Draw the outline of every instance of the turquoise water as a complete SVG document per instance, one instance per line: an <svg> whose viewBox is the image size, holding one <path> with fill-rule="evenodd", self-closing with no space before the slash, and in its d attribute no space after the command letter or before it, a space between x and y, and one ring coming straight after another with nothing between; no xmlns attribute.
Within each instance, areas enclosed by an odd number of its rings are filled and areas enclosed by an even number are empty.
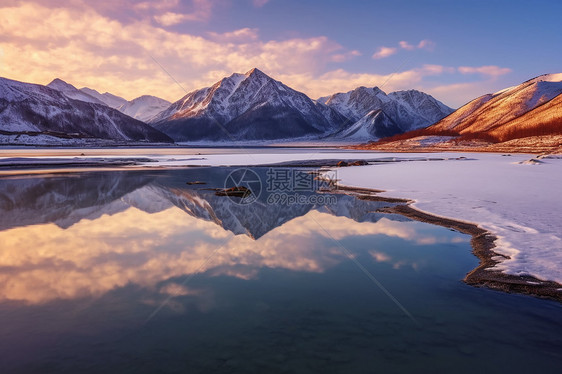
<svg viewBox="0 0 562 374"><path fill-rule="evenodd" d="M461 279L479 263L471 253L468 235L378 212L389 204L343 195L300 190L303 201L291 204L271 201L266 168L251 169L262 183L258 198L244 204L239 198L216 196L213 188L222 188L234 168L196 168L176 170L96 172L0 177L0 371L4 373L169 373L228 372L253 373L492 372L559 372L562 362L562 311L559 303L466 286Z"/></svg>

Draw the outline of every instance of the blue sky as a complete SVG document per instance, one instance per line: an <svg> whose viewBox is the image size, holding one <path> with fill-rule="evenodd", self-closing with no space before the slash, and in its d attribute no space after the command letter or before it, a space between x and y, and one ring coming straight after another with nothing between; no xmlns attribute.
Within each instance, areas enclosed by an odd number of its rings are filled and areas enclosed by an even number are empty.
<svg viewBox="0 0 562 374"><path fill-rule="evenodd" d="M562 1L450 0L347 1L241 0L171 0L153 1L131 0L89 2L82 0L65 1L59 0L29 1L6 0L0 5L3 21L0 25L0 75L9 78L45 84L54 78L59 77L79 87L88 86L103 92L110 91L130 99L143 94L152 94L175 101L188 91L208 85L233 72L245 72L255 66L274 77L314 98L360 86L381 86L386 91L412 88L426 91L450 106L457 107L477 96L516 84L541 74L562 71L562 34L559 20L562 13ZM177 86L154 61L158 61L184 88Z"/></svg>

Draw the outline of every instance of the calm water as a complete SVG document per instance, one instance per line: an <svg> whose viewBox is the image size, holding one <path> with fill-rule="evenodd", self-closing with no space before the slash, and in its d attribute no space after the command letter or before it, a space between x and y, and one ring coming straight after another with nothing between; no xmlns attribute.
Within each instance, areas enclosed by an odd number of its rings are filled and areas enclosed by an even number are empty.
<svg viewBox="0 0 562 374"><path fill-rule="evenodd" d="M253 202L217 195L211 188L222 187L234 168L199 168L178 170L101 172L0 177L0 373L173 373L224 372L256 373L491 372L558 372L562 366L562 307L557 303L466 286L461 280L478 262L470 252L469 237L453 231L376 212L389 204L302 190L303 202L291 204L272 201L267 168L252 169L261 184L258 198ZM185 184L196 180L207 184Z"/></svg>

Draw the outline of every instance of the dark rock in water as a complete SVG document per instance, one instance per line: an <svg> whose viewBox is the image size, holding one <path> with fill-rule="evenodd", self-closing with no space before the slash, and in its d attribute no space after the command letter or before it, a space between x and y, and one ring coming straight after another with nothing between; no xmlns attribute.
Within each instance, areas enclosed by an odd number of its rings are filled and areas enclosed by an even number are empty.
<svg viewBox="0 0 562 374"><path fill-rule="evenodd" d="M192 181L190 182L186 182L187 185L202 185L206 184L206 182L198 181Z"/></svg>
<svg viewBox="0 0 562 374"><path fill-rule="evenodd" d="M358 160L353 162L352 162L347 166L361 166L368 165L368 162L364 160Z"/></svg>
<svg viewBox="0 0 562 374"><path fill-rule="evenodd" d="M336 166L338 167L357 166L361 166L368 165L368 162L364 160L357 160L355 161L349 162L343 161L339 161Z"/></svg>
<svg viewBox="0 0 562 374"><path fill-rule="evenodd" d="M243 198L248 197L252 194L251 190L243 186L238 186L234 187L217 190L215 193L216 196L223 196L238 197Z"/></svg>

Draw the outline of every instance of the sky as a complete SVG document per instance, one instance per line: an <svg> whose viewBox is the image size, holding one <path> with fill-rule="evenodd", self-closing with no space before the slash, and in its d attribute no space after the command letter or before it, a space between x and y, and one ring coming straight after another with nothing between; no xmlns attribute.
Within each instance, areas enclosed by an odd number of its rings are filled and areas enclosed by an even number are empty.
<svg viewBox="0 0 562 374"><path fill-rule="evenodd" d="M86 86L102 92L110 92L130 100L148 93L174 102L190 91L208 86L235 72L244 73L256 67L272 77L314 98L351 90L359 86L378 86L386 92L416 88L455 108L483 94L497 91L542 74L562 72L562 33L560 29L562 1L474 0L313 1L309 0L40 0L34 1L0 0L0 77L45 85L57 77L79 88Z"/></svg>

